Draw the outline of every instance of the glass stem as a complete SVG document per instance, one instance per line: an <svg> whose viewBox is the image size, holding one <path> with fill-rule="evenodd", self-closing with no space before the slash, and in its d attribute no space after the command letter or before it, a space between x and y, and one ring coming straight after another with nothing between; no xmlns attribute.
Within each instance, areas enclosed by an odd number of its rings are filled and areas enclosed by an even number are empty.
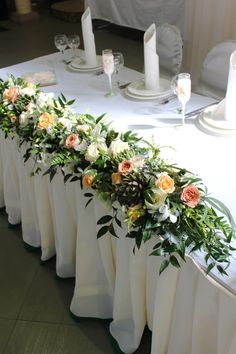
<svg viewBox="0 0 236 354"><path fill-rule="evenodd" d="M112 83L111 76L109 73L108 77L109 83L110 92L112 92Z"/></svg>
<svg viewBox="0 0 236 354"><path fill-rule="evenodd" d="M182 103L182 125L185 125L185 117L186 103Z"/></svg>

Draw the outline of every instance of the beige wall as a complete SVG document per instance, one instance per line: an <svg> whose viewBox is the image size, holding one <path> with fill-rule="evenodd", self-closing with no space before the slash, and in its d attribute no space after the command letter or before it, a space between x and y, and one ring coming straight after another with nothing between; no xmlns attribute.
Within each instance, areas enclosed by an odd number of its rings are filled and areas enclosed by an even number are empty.
<svg viewBox="0 0 236 354"><path fill-rule="evenodd" d="M230 39L236 39L236 0L186 0L185 27L185 31L184 35L185 39L184 54L184 70L192 72L193 82L196 83L202 63L208 51L218 43Z"/></svg>

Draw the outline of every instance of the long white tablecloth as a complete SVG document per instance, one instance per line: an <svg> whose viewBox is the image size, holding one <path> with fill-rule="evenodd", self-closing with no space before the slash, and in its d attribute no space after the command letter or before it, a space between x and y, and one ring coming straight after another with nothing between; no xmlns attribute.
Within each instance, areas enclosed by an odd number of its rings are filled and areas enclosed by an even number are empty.
<svg viewBox="0 0 236 354"><path fill-rule="evenodd" d="M90 6L92 17L96 19L102 19L119 25L133 28L145 31L152 23L159 25L166 23L177 25L183 33L184 28L185 6L185 0L150 0L146 1L140 0L85 0L85 6Z"/></svg>
<svg viewBox="0 0 236 354"><path fill-rule="evenodd" d="M106 206L96 200L85 209L86 199L77 182L64 185L59 172L50 184L47 177L37 176L30 178L31 160L23 165L22 158L23 150L17 149L17 140L9 141L0 136L0 197L1 207L5 204L10 223L22 222L23 240L32 246L42 246L42 260L46 260L57 254L56 272L61 277L76 276L76 281L74 294L71 304L71 310L75 315L88 317L113 318L110 327L111 333L118 342L121 349L126 353L133 353L138 347L146 323L152 331L152 354L236 354L236 300L232 293L236 291L236 265L233 261L229 269L230 277L222 280L231 293L223 288L210 277L206 277L191 259L182 265L180 272L172 268L168 269L159 278L158 273L161 258L148 256L156 240L152 240L142 246L140 250L133 254L133 241L125 238L125 225L117 230L120 238L116 239L109 235L97 240L96 235L97 228L96 221L107 212ZM164 146L172 145L176 150L164 148L163 153L174 161L200 175L214 196L224 201L236 217L236 191L234 187L236 172L233 166L232 154L236 146L235 137L218 137L205 134L199 130L193 120L188 122L186 129L177 130L172 127L181 120L173 111L176 101L160 106L154 101L135 101L126 97L122 91L118 91L116 96L108 99L104 97L108 84L106 75L97 76L93 73L80 73L68 71L57 53L0 70L0 77L5 79L9 73L17 76L30 72L54 68L58 81L57 85L45 88L45 91L62 92L69 98L79 98L74 108L81 112L90 109L91 114L98 115L107 111L108 120L112 120L115 127L120 130L134 129L147 139L153 138ZM188 110L211 101L194 94L188 106ZM141 77L140 73L124 68L122 75L123 80L132 81Z"/></svg>

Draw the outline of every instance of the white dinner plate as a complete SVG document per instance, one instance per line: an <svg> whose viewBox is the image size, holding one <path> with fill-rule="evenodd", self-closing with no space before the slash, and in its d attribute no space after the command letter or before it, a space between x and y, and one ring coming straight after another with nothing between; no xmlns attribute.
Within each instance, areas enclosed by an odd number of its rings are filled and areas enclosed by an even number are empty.
<svg viewBox="0 0 236 354"><path fill-rule="evenodd" d="M84 58L77 58L74 60L69 64L68 65L69 69L76 71L87 72L94 71L102 68L102 57L99 55L97 55L97 65L90 65L86 63Z"/></svg>
<svg viewBox="0 0 236 354"><path fill-rule="evenodd" d="M233 125L232 122L231 122L224 120L224 100L223 100L216 106L205 109L198 117L199 124L206 130L210 132L211 133L219 135L232 135L236 134L236 124Z"/></svg>
<svg viewBox="0 0 236 354"><path fill-rule="evenodd" d="M150 96L144 96L132 94L128 89L128 86L124 91L124 92L127 96L137 100L153 100L168 99L168 97L172 97L173 94L172 91L169 91L161 95L159 94L155 96L154 95Z"/></svg>
<svg viewBox="0 0 236 354"><path fill-rule="evenodd" d="M149 90L145 88L145 81L143 80L144 79L133 82L127 86L127 91L133 95L144 97L156 96L154 97L160 96L171 93L171 85L170 81L166 80L167 79L160 78L160 90Z"/></svg>

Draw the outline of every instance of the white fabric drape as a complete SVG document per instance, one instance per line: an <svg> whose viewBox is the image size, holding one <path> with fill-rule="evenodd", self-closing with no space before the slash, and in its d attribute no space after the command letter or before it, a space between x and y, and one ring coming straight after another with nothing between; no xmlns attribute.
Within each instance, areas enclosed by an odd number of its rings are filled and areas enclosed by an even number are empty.
<svg viewBox="0 0 236 354"><path fill-rule="evenodd" d="M187 0L185 6L185 27L184 36L185 40L184 53L185 70L190 71L195 82L196 82L204 58L209 50L218 43L230 39L236 39L236 23L235 19L236 9L236 4L235 0Z"/></svg>

